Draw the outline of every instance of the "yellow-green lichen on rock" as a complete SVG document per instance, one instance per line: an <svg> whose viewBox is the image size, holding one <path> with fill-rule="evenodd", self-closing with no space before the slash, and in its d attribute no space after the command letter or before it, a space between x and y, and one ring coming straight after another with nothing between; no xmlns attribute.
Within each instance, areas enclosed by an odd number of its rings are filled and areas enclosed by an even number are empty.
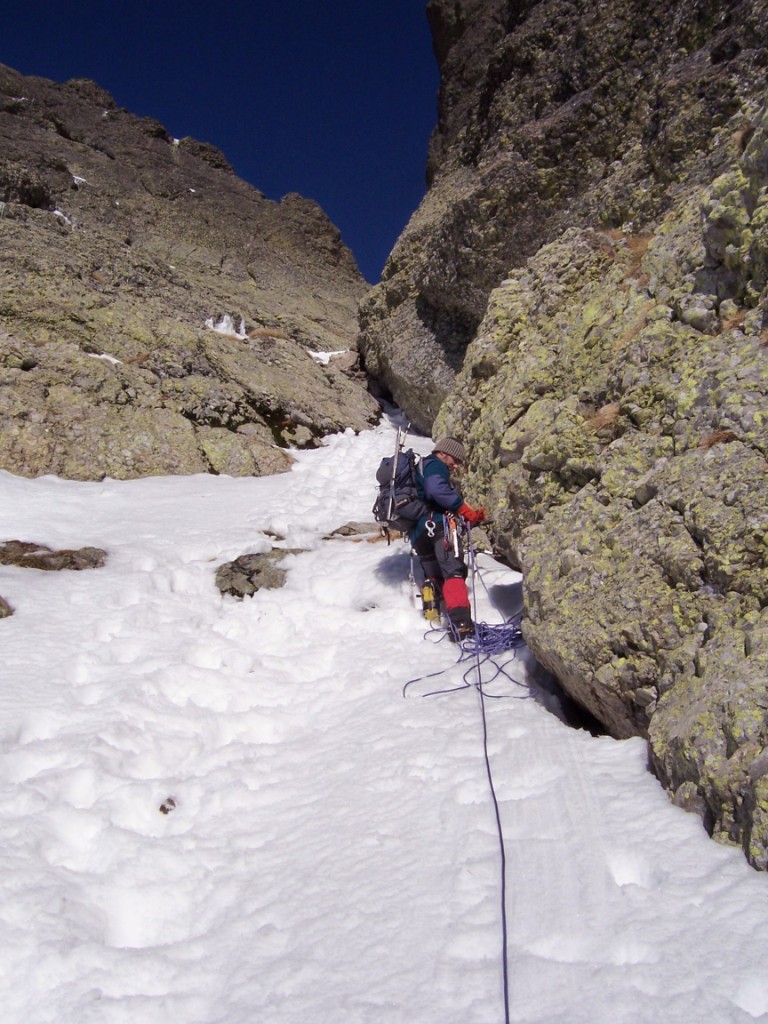
<svg viewBox="0 0 768 1024"><path fill-rule="evenodd" d="M765 198L768 187L768 115L760 114L745 151L731 146L724 128L717 176L678 191L666 214L639 234L571 228L539 251L495 289L458 379L457 391L442 407L434 430L459 436L471 450L464 488L493 518L494 548L524 572L524 634L532 652L615 736L646 735L654 768L681 805L697 810L716 839L739 844L756 867L768 868L768 820L765 779L768 774L768 714L765 627L768 601L768 296L766 292Z"/></svg>
<svg viewBox="0 0 768 1024"><path fill-rule="evenodd" d="M693 672L684 675L661 700L650 727L652 756L657 772L675 794L685 783L693 783L704 802L711 829L723 841L742 843L751 862L762 869L768 868L768 817L765 812L765 781L768 763L768 611L744 612L740 615L726 615L705 633Z"/></svg>

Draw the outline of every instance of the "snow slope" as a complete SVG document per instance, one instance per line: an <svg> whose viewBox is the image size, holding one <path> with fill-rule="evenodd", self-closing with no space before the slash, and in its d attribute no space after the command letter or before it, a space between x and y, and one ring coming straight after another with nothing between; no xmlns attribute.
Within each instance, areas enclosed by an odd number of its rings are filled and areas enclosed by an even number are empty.
<svg viewBox="0 0 768 1024"><path fill-rule="evenodd" d="M645 743L598 738L567 727L524 651L481 697L451 644L434 642L410 599L408 547L324 537L351 519L368 520L374 468L395 442L388 424L365 435L339 434L318 451L299 453L292 473L264 479L198 477L80 483L0 475L0 539L32 540L54 547L101 546L110 553L106 568L70 574L0 567L0 590L17 612L0 624L0 996L5 1024L499 1024L504 1021L500 847L483 750L482 708L504 836L510 1020L532 1024L741 1024L768 1019L768 884L736 851L714 845L695 818L672 806L646 768ZM219 595L213 580L216 566L242 553L270 549L277 534L286 550L287 585L241 602ZM519 599L519 578L485 557L478 585L481 619L499 621L485 588L501 603Z"/></svg>

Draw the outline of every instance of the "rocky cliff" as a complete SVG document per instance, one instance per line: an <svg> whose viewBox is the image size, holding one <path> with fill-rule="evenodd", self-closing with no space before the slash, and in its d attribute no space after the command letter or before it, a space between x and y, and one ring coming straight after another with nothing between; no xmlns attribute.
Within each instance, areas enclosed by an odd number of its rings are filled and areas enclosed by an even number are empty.
<svg viewBox="0 0 768 1024"><path fill-rule="evenodd" d="M679 803L698 812L716 839L741 844L752 865L768 869L768 325L768 122L765 86L768 61L768 6L763 0L636 3L616 0L587 5L561 0L431 0L428 7L442 77L439 122L431 144L428 194L395 248L382 280L360 307L364 359L422 429L456 433L472 450L464 490L494 516L494 546L525 574L525 637L536 656L616 737L646 736L654 769Z"/></svg>
<svg viewBox="0 0 768 1024"><path fill-rule="evenodd" d="M282 470L291 462L284 447L313 443L320 436L350 426L359 430L374 421L378 413L359 372L355 350L357 304L368 288L334 226L315 203L292 194L275 204L236 176L219 150L190 138L172 139L159 122L118 109L111 96L89 80L73 80L62 85L0 68L0 467L26 476L50 472L77 479L199 472L257 474ZM330 359L313 357L312 353L346 353Z"/></svg>
<svg viewBox="0 0 768 1024"><path fill-rule="evenodd" d="M668 210L679 188L711 181L717 170L713 133L738 117L746 99L763 95L766 75L766 5L764 0L648 0L606 0L588 5L567 0L430 0L427 6L441 77L438 124L432 136L427 173L429 191L393 250L380 283L363 302L361 348L368 369L384 383L418 426L428 431L463 362L464 353L483 316L490 290L547 242L574 226L644 232Z"/></svg>

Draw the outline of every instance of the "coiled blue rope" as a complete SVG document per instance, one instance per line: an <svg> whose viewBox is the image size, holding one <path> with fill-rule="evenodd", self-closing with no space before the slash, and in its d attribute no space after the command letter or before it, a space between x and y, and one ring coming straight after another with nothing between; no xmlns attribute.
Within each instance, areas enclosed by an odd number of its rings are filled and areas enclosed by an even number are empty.
<svg viewBox="0 0 768 1024"><path fill-rule="evenodd" d="M482 687L485 696L496 700L512 696L509 692L497 693L488 692L487 686L502 677L514 685L527 688L526 684L509 672L508 668L516 658L516 650L525 645L519 625L520 619L516 617L504 623L495 625L475 623L475 634L455 641L458 652L456 664L467 666L462 676L462 682L454 686L428 691L420 695L425 697L454 692L472 686ZM452 637L451 627L443 628L434 627L425 633L425 637L436 643L448 642ZM416 683L438 678L448 673L449 667L408 680L403 686L402 693L405 697L408 689ZM508 651L512 651L512 655L501 663L497 658ZM490 673L481 669L490 669Z"/></svg>
<svg viewBox="0 0 768 1024"><path fill-rule="evenodd" d="M490 656L499 655L509 650L517 649L525 645L520 626L522 615L518 615L501 624L476 623L474 635L463 638L460 642L461 650L473 655L477 653Z"/></svg>

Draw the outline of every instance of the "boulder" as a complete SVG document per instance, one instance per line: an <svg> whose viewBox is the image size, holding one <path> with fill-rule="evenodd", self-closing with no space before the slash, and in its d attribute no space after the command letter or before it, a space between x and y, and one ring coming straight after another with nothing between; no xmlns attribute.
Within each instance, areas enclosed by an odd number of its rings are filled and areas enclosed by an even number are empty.
<svg viewBox="0 0 768 1024"><path fill-rule="evenodd" d="M252 596L261 589L277 589L283 586L287 573L279 564L291 551L284 549L274 549L263 553L244 554L232 561L223 564L216 571L216 585L220 592L241 599Z"/></svg>
<svg viewBox="0 0 768 1024"><path fill-rule="evenodd" d="M44 545L14 540L0 543L0 564L50 571L71 570L79 571L84 569L101 568L106 564L107 554L103 549L94 547L54 550Z"/></svg>

